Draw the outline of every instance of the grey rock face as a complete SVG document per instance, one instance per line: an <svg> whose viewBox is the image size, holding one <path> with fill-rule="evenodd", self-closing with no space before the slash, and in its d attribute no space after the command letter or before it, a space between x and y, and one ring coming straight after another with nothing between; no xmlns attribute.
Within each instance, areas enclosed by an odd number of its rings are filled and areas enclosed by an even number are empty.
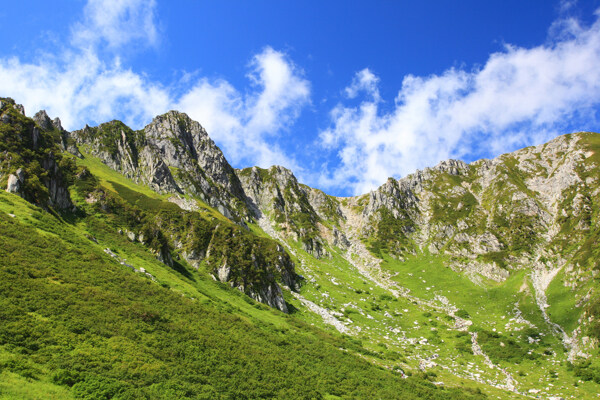
<svg viewBox="0 0 600 400"><path fill-rule="evenodd" d="M315 209L315 206L324 212L324 208L333 209L333 214L339 213L338 207L327 202L327 196L317 190L301 185L291 171L281 166L273 166L266 170L255 167L236 171L246 196L246 203L256 219L266 219L268 223L286 237L301 241L303 249L313 256L320 258L329 255L324 245L324 240L318 235L319 223L321 217Z"/></svg>
<svg viewBox="0 0 600 400"><path fill-rule="evenodd" d="M52 121L52 126L56 129L60 131L64 131L64 129L62 126L61 121L58 117L53 120Z"/></svg>
<svg viewBox="0 0 600 400"><path fill-rule="evenodd" d="M183 193L182 189L177 184L168 167L163 160L159 158L155 158L153 153L148 148L144 148L140 154L140 163L143 167L141 168L142 180L146 182L154 190L160 193ZM130 167L130 174L138 174L133 165Z"/></svg>
<svg viewBox="0 0 600 400"><path fill-rule="evenodd" d="M158 116L140 132L134 132L116 121L93 128L86 126L83 130L72 132L71 136L77 143L87 145L93 155L100 158L106 165L139 183L148 185L154 190L161 193L188 194L199 197L228 217L235 219L248 215L244 205L245 197L237 176L219 148L213 142L199 123L192 120L185 114L174 111ZM102 144L108 134L114 135L115 129L118 133L115 141L116 151L110 151Z"/></svg>
<svg viewBox="0 0 600 400"><path fill-rule="evenodd" d="M463 175L469 171L469 166L465 162L458 160L449 159L441 162L436 165L433 169L438 171L447 173L451 175Z"/></svg>
<svg viewBox="0 0 600 400"><path fill-rule="evenodd" d="M42 162L42 166L45 170L50 172L49 176L45 180L44 184L48 188L49 194L49 206L63 210L70 209L73 207L69 192L62 177L60 175L58 166L52 153Z"/></svg>
<svg viewBox="0 0 600 400"><path fill-rule="evenodd" d="M232 287L236 288L256 300L287 313L288 311L281 288L277 282L274 275L277 274L281 277L281 283L291 290L297 290L295 267L293 263L287 255L281 246L277 246L277 250L280 254L275 261L265 262L269 265L260 265L266 261L261 261L254 251L250 258L254 270L261 270L267 272L260 277L253 278L246 276L242 271L236 270L236 265L230 263L229 256L230 249L219 249L213 248L212 240L206 255L206 260L209 265L210 256L211 252L218 252L222 257L221 261L215 265L211 265L214 279L224 283L228 283Z"/></svg>
<svg viewBox="0 0 600 400"><path fill-rule="evenodd" d="M43 175L36 177L47 189L48 198L42 192L42 198L38 197L40 193L33 187L27 186L27 178L23 168L19 168L14 174L8 177L7 191L17 194L30 201L34 201L43 207L50 207L60 210L72 209L73 205L65 181L65 170L61 169L58 162L62 156L54 143L48 140L42 140L42 133L39 127L53 129L52 124L45 111L37 112L34 121L38 124L33 124L30 120L19 118L21 123L15 126L21 139L18 149L26 155L20 163L26 169L32 158L45 171ZM11 106L18 112L24 115L23 107L18 105L11 99L5 99L4 106ZM13 123L9 117L7 123ZM9 116L5 111L4 116Z"/></svg>
<svg viewBox="0 0 600 400"><path fill-rule="evenodd" d="M348 248L351 244L345 234L334 226L332 230L333 238L332 244L344 250Z"/></svg>
<svg viewBox="0 0 600 400"><path fill-rule="evenodd" d="M386 210L386 217L395 229L407 236L409 244L418 249L448 255L455 268L497 280L505 280L511 270L529 267L541 249L552 249L556 241L566 240L573 243L584 238L591 229L592 202L599 197L598 179L588 172L599 168L585 161L594 154L579 143L586 133L560 136L546 144L528 148L490 160L480 160L469 165L457 160L442 161L436 167L424 169L399 180L390 179L375 191L350 200L355 206L346 209L344 219L353 221L352 227L356 232L344 231L348 235L372 238L376 233L382 217L379 211ZM579 233L561 237L561 227L567 217L581 219L574 229ZM558 260L560 256L549 250L545 257ZM397 248L405 252L405 245ZM397 241L402 244L400 234Z"/></svg>
<svg viewBox="0 0 600 400"><path fill-rule="evenodd" d="M33 149L35 150L38 148L39 144L40 137L40 133L37 127L34 127L32 130L32 137Z"/></svg>
<svg viewBox="0 0 600 400"><path fill-rule="evenodd" d="M175 178L180 186L185 192L202 196L211 205L224 211L231 215L245 213L236 204L243 204L244 198L243 190L237 177L221 151L198 122L192 120L185 114L174 111L169 112L157 117L148 125L144 129L147 143L168 167L177 168L180 172Z"/></svg>
<svg viewBox="0 0 600 400"><path fill-rule="evenodd" d="M21 189L24 182L24 172L21 168L16 171L16 175L12 174L9 175L6 191L10 193L19 194L20 196Z"/></svg>
<svg viewBox="0 0 600 400"><path fill-rule="evenodd" d="M48 116L45 110L40 110L34 115L33 119L40 127L42 129L46 131L54 130L54 126L51 119Z"/></svg>
<svg viewBox="0 0 600 400"><path fill-rule="evenodd" d="M397 181L390 177L388 181L377 190L369 193L369 202L365 207L362 214L366 216L372 215L381 208L385 208L391 211L395 218L399 216L399 210L414 210L413 215L416 211L418 200L413 191L411 181Z"/></svg>
<svg viewBox="0 0 600 400"><path fill-rule="evenodd" d="M62 127L60 119L56 118L52 121L45 110L40 110L34 115L33 119L43 131L47 131L58 130L60 133L60 146L63 151L66 151L80 158L82 157L80 152L75 143L71 138L70 134ZM32 134L32 140L35 148L37 148L39 140L39 131L35 127Z"/></svg>
<svg viewBox="0 0 600 400"><path fill-rule="evenodd" d="M21 184L24 183L25 175L25 171L21 168L20 168L16 171L16 175L18 179Z"/></svg>
<svg viewBox="0 0 600 400"><path fill-rule="evenodd" d="M237 172L240 181L248 203L255 217L259 217L263 214L269 214L276 212L285 215L290 215L297 212L307 212L314 216L316 213L307 201L307 194L304 188L300 186L292 172L287 169L280 166L272 166L268 170L264 170L257 167Z"/></svg>

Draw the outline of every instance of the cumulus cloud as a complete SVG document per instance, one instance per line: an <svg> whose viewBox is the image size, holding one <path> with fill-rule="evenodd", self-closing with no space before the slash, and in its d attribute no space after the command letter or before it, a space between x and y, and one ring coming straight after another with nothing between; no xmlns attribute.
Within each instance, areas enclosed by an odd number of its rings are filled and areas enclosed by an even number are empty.
<svg viewBox="0 0 600 400"><path fill-rule="evenodd" d="M296 120L301 110L310 100L310 85L296 66L282 53L267 47L252 59L248 76L253 88L249 94L242 94L227 82L222 80L213 81L202 79L180 98L176 107L202 123L213 138L227 149L227 154L235 164L244 162L265 167L275 164L282 164L292 168L297 167L293 159L286 156L274 143L278 136Z"/></svg>
<svg viewBox="0 0 600 400"><path fill-rule="evenodd" d="M321 175L320 181L323 186L363 193L380 185L390 176L401 177L419 168L433 165L445 158L471 158L475 155L490 155L546 140L558 134L565 133L564 129L583 127L596 121L594 108L600 101L600 21L584 28L575 20L569 19L554 25L551 39L548 44L528 49L507 45L503 51L492 54L483 66L474 70L450 69L441 74L422 77L408 75L404 79L391 112L380 112L381 99L375 95L377 80L368 70L360 71L345 92L351 97L356 96L359 88L368 91L359 106L352 107L339 103L330 113L331 127L319 133L322 145L336 152L341 164L330 173Z"/></svg>
<svg viewBox="0 0 600 400"><path fill-rule="evenodd" d="M104 122L114 119L118 115L122 115L125 123L134 126L139 126L155 115L157 111L167 109L170 101L168 91L159 85L148 81L143 76L121 66L118 61L108 64L99 59L97 55L91 52L69 52L56 59L49 56L41 58L35 63L23 63L18 58L0 59L0 78L2 95L14 97L17 101L24 104L29 115L41 109L46 109L51 116L59 116L65 129L77 129L89 124Z"/></svg>
<svg viewBox="0 0 600 400"><path fill-rule="evenodd" d="M345 88L345 93L347 97L351 99L356 98L362 91L369 95L375 100L380 100L380 97L378 88L379 78L375 75L367 68L365 68L357 73L353 79L351 85Z"/></svg>
<svg viewBox="0 0 600 400"><path fill-rule="evenodd" d="M155 2L138 0L91 0L84 6L83 21L72 25L70 44L58 49L55 53L41 53L34 62L23 62L18 57L0 58L0 90L2 96L11 96L26 106L27 111L31 114L40 109L46 109L51 116L59 116L67 129L77 129L88 123L99 123L121 116L127 124L138 126L149 121L157 112L166 110L171 101L169 91L161 85L150 81L143 75L121 65L117 50L126 45L151 45L156 43ZM100 55L105 47L117 51L116 56L104 57Z"/></svg>

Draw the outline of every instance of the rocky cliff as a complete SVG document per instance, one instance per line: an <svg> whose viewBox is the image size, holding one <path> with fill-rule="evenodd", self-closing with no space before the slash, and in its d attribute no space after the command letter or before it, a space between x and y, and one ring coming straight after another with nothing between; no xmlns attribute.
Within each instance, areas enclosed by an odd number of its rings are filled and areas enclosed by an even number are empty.
<svg viewBox="0 0 600 400"><path fill-rule="evenodd" d="M480 160L470 164L453 160L442 162L438 166L420 171L399 180L392 179L376 190L357 199L361 206L354 209L358 218L362 220L361 231L364 238L400 257L405 253L425 250L450 256L452 265L458 268L473 269L495 280L505 279L510 271L530 266L543 256L556 264L566 259L565 245L574 246L591 235L596 235L600 191L598 168L598 135L591 132L560 136L547 144L528 148L490 160ZM590 267L598 268L597 261L590 261Z"/></svg>
<svg viewBox="0 0 600 400"><path fill-rule="evenodd" d="M114 121L95 127L86 126L83 130L71 132L70 137L80 146L90 154L101 159L105 164L135 181L149 186L159 193L188 194L199 198L215 208L228 218L238 221L247 216L242 189L237 177L221 151L208 136L206 132L198 122L192 121L186 114L173 111L158 116L142 130L134 131L119 121Z"/></svg>
<svg viewBox="0 0 600 400"><path fill-rule="evenodd" d="M334 213L339 212L329 197L319 191L300 184L292 172L285 168L278 166L273 166L267 170L256 167L236 171L243 188L246 198L246 203L254 218L263 228L268 230L275 236L301 243L304 250L315 257L320 258L327 255L320 233L324 214L329 212Z"/></svg>
<svg viewBox="0 0 600 400"><path fill-rule="evenodd" d="M46 114L38 113L35 121L27 118L23 106L16 104L11 98L0 98L0 183L7 191L18 195L40 206L64 211L73 209L73 204L69 194L68 187L72 182L75 165L69 157L64 157L60 148L62 144L64 131L60 125L60 120L50 121Z"/></svg>

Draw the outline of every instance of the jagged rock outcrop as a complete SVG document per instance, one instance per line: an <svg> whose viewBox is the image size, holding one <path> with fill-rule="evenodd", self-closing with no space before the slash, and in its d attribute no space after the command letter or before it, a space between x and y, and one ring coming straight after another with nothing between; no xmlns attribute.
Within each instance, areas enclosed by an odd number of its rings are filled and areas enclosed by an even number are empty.
<svg viewBox="0 0 600 400"><path fill-rule="evenodd" d="M51 120L48 116L45 110L41 110L35 114L33 118L33 119L39 126L42 130L49 131L55 128Z"/></svg>
<svg viewBox="0 0 600 400"><path fill-rule="evenodd" d="M42 131L49 132L55 134L55 140L57 140L59 145L63 151L66 151L80 158L82 157L74 141L70 138L70 134L63 128L60 120L58 117L53 120L50 119L45 110L41 110L34 115L33 119ZM37 144L39 135L39 131L34 131L34 148Z"/></svg>
<svg viewBox="0 0 600 400"><path fill-rule="evenodd" d="M6 175L6 190L24 198L43 207L50 207L60 210L71 210L73 206L68 189L69 181L74 172L74 164L62 155L55 136L44 128L54 129L45 112L36 113L36 119L29 119L24 114L24 108L9 98L2 98L0 102L0 122L6 126L2 131L0 141L0 178Z"/></svg>
<svg viewBox="0 0 600 400"><path fill-rule="evenodd" d="M304 250L315 257L320 258L329 255L319 234L319 224L322 218L312 205L315 204L323 216L323 212L329 204L325 195L300 184L291 171L280 166L273 166L267 170L256 167L236 171L246 197L246 202L254 217L258 219L265 218L285 237L301 242Z"/></svg>
<svg viewBox="0 0 600 400"><path fill-rule="evenodd" d="M551 248L559 241L581 239L587 235L591 226L589 220L594 201L598 196L598 179L591 171L597 171L598 165L586 162L593 154L588 143L589 139L597 140L597 134L583 133L562 136L544 145L528 148L490 160L480 160L469 165L457 160L444 161L432 168L424 169L399 180L391 178L378 189L355 199L359 207L350 208L362 222L356 224L363 238L381 242L387 251L400 255L418 250L449 255L455 268L481 274L495 280L506 279L509 270L527 267L536 258L539 248ZM575 231L565 234L564 223L566 218L582 216Z"/></svg>
<svg viewBox="0 0 600 400"><path fill-rule="evenodd" d="M278 309L283 312L287 313L288 309L284 299L281 287L276 283L279 279L285 286L293 290L297 290L297 286L294 265L281 246L277 246L276 250L277 254L274 259L265 258L255 247L250 250L249 259L249 264L240 269L239 260L236 260L236 250L229 248L224 251L211 242L207 252L207 262L212 269L214 279L226 283L245 293L257 301ZM261 276L252 278L251 270L267 272Z"/></svg>
<svg viewBox="0 0 600 400"><path fill-rule="evenodd" d="M199 123L192 120L185 114L174 111L155 117L143 130L134 131L119 121L112 121L93 128L88 126L81 130L72 132L71 137L94 156L100 158L106 165L139 183L148 185L156 191L161 193L188 194L198 197L217 209L227 217L237 220L249 216L245 204L245 197L238 178L221 151L213 142Z"/></svg>
<svg viewBox="0 0 600 400"><path fill-rule="evenodd" d="M168 166L180 170L175 175L181 186L192 193L209 200L216 197L233 208L233 211L244 212L242 205L244 197L242 188L233 169L229 164L222 153L199 123L192 120L185 114L172 111L157 117L143 129L147 144L161 157ZM237 199L238 204L234 204Z"/></svg>
<svg viewBox="0 0 600 400"><path fill-rule="evenodd" d="M10 174L8 180L6 191L10 193L21 195L21 190L25 182L25 174L23 169L19 168L14 174Z"/></svg>

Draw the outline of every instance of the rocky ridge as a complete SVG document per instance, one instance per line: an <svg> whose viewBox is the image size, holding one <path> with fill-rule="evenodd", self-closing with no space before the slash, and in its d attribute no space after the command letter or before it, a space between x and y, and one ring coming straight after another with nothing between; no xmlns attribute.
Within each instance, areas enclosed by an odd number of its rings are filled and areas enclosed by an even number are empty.
<svg viewBox="0 0 600 400"><path fill-rule="evenodd" d="M320 247L316 258L336 249L365 276L383 284L390 280L379 266L381 253L399 259L424 253L435 254L445 257L449 266L459 273L464 273L477 283L485 279L502 282L518 271L526 268L542 314L546 315L545 292L550 282L538 283L539 277L567 268L571 281L581 281L581 289L600 267L589 245L598 242L598 224L600 201L598 149L598 135L593 133L580 133L558 137L546 144L527 148L489 160L480 160L470 164L455 160L446 161L398 180L391 178L379 188L367 194L350 198L336 198L322 194L317 199L313 189L299 184L290 172L280 167L263 170L256 168L237 171L255 215L266 215L271 228L266 232L279 232L275 238L300 242L309 254L314 247L305 245L306 236ZM587 337L576 337L579 331L568 334L559 327L557 331L572 354L584 355L577 343L591 343ZM303 218L313 229L298 229ZM582 308L580 322L585 324L586 311Z"/></svg>
<svg viewBox="0 0 600 400"><path fill-rule="evenodd" d="M45 113L35 115L43 125L38 124L26 117L23 106L16 104L11 98L0 98L0 120L2 125L0 145L0 184L5 185L7 191L18 195L45 208L49 207L61 210L74 210L68 189L74 170L74 165L69 158L62 156L59 146L62 142L64 131L61 126L58 117L54 122L50 121Z"/></svg>
<svg viewBox="0 0 600 400"><path fill-rule="evenodd" d="M147 185L159 193L185 194L195 196L206 202L228 218L239 221L248 215L244 205L244 195L236 175L222 153L199 123L192 120L185 114L174 111L156 117L142 130L134 131L119 121L114 121L94 127L87 126L81 130L71 132L70 138L110 167L136 182Z"/></svg>
<svg viewBox="0 0 600 400"><path fill-rule="evenodd" d="M156 118L141 131L134 132L117 122L108 123L118 127L117 150L110 153L100 144L109 128L104 125L73 132L71 137L116 170L161 192L192 195L208 203L227 217L239 221L259 221L274 239L299 243L304 251L317 258L330 257L330 249L337 248L345 252L347 261L355 263L357 256L363 265L376 266L381 252L400 259L423 252L447 256L450 267L469 276L476 282L483 278L501 282L507 279L512 271L530 267L551 269L564 265L566 258L560 256L565 241L573 243L584 238L591 225L589 200L598 197L597 179L590 172L597 166L584 162L594 153L581 143L591 134L564 135L544 145L528 148L490 160L480 160L470 164L455 160L448 160L397 180L391 178L378 189L354 198L336 198L299 183L291 171L279 166L263 169L257 167L234 170L201 126L183 114L172 111ZM564 232L563 221L573 215L578 217L585 214L575 232ZM568 198L575 187L577 192L572 201Z"/></svg>

